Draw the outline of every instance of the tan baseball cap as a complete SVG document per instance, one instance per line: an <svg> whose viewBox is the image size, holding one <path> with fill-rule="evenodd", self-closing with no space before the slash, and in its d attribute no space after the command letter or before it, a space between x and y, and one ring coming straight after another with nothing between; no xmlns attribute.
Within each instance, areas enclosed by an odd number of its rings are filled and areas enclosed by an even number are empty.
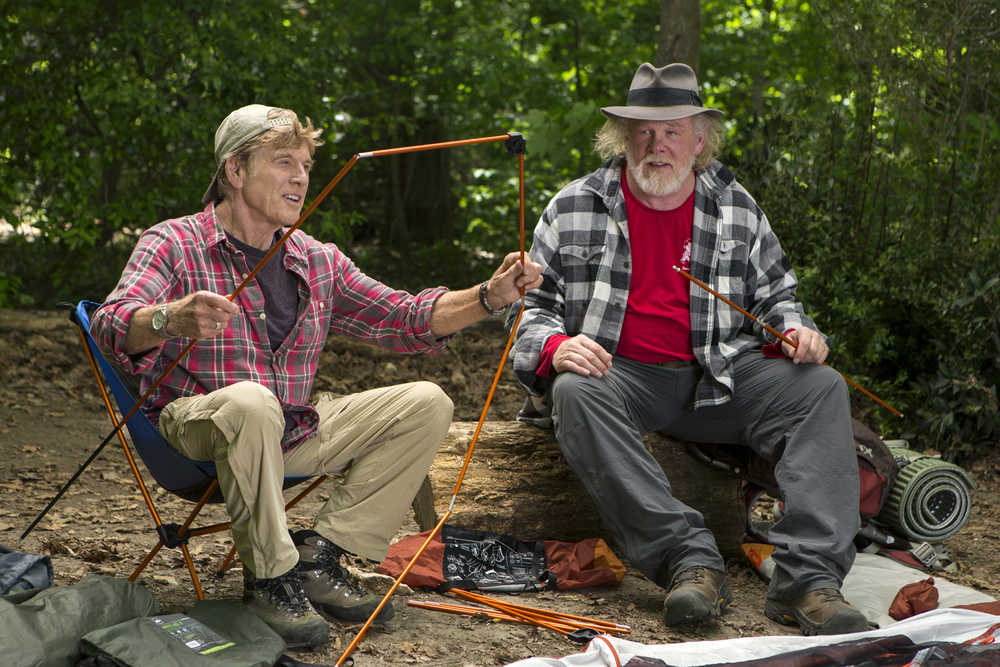
<svg viewBox="0 0 1000 667"><path fill-rule="evenodd" d="M293 124L292 118L286 116L268 117L272 111L281 111L280 108L256 104L252 104L237 109L229 114L218 127L215 136L214 154L217 166L215 174L203 198L203 204L218 201L221 197L218 185L225 158L248 141L270 129Z"/></svg>

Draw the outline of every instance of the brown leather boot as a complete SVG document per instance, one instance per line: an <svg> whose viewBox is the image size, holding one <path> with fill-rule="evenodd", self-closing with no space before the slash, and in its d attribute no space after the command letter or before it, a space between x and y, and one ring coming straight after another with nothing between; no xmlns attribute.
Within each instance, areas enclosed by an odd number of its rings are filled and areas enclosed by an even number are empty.
<svg viewBox="0 0 1000 667"><path fill-rule="evenodd" d="M327 644L329 637L329 625L314 609L307 598L302 586L301 578L294 569L278 577L266 579L258 579L244 567L244 602L251 611L267 623L286 643L291 648L309 648Z"/></svg>
<svg viewBox="0 0 1000 667"><path fill-rule="evenodd" d="M720 614L722 609L726 607L732 600L725 573L720 571L704 567L693 567L682 571L674 577L664 603L664 622L668 626L696 623Z"/></svg>
<svg viewBox="0 0 1000 667"><path fill-rule="evenodd" d="M838 590L830 588L807 592L804 596L791 600L779 600L767 599L765 606L765 615L772 620L787 625L798 625L804 635L820 635L839 634L864 631L870 629L869 623L863 614L846 602Z"/></svg>
<svg viewBox="0 0 1000 667"><path fill-rule="evenodd" d="M301 530L291 534L299 554L299 561L295 569L301 577L305 594L314 605L339 620L357 622L366 621L382 601L382 597L366 591L340 562L343 551L334 544L312 530ZM390 601L383 606L374 622L384 623L393 617L394 610Z"/></svg>

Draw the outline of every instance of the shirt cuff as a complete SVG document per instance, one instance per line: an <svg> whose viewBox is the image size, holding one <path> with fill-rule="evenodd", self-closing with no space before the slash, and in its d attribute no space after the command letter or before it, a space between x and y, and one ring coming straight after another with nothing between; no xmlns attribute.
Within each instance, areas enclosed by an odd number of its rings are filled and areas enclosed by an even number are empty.
<svg viewBox="0 0 1000 667"><path fill-rule="evenodd" d="M764 345L761 350L763 355L770 358L787 358L782 348L783 341L779 339L773 343ZM782 334L786 336L797 329L794 328L789 328Z"/></svg>
<svg viewBox="0 0 1000 667"><path fill-rule="evenodd" d="M552 373L552 363L555 352L562 343L571 337L564 334L554 334L547 339L542 351L536 371L536 375L543 378L548 378Z"/></svg>

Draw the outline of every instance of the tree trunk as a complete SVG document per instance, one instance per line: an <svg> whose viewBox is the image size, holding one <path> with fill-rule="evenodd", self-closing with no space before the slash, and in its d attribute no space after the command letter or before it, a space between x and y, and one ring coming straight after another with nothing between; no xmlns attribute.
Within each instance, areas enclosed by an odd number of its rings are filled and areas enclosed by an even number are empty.
<svg viewBox="0 0 1000 667"><path fill-rule="evenodd" d="M699 72L700 16L700 0L660 0L660 24L655 66L661 66L676 62L688 64L695 72Z"/></svg>
<svg viewBox="0 0 1000 667"><path fill-rule="evenodd" d="M577 541L590 537L603 537L613 545L592 501L564 459L552 432L517 422L484 422L448 524L511 535L524 540L547 538L568 541ZM712 530L723 555L730 556L739 552L745 524L745 514L740 496L740 481L735 475L696 460L682 443L651 433L644 440L648 448L664 469L670 471L669 478L675 496L703 513L707 527ZM431 488L424 488L414 503L422 528L427 529L447 510L476 425L472 422L453 422L430 471ZM431 490L436 515L426 508L431 500Z"/></svg>

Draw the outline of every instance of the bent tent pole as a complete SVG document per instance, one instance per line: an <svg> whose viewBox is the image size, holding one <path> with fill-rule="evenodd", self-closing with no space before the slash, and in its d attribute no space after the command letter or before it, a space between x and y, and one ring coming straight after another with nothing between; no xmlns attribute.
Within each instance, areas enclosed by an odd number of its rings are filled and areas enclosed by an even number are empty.
<svg viewBox="0 0 1000 667"><path fill-rule="evenodd" d="M739 312L774 335L782 341L797 349L798 345L786 336L771 326L763 322L753 315L686 271L677 266L672 266L674 270L712 295ZM849 384L899 417L904 417L902 413L869 391L840 372L841 377ZM822 365L829 365L824 362Z"/></svg>
<svg viewBox="0 0 1000 667"><path fill-rule="evenodd" d="M380 602L335 663L337 667L341 665L353 665L353 660L349 656L363 639L371 625L436 535L441 531L446 520L451 516L458 493L465 476L485 418L501 376L516 330L524 309L524 290L522 286L521 293L521 305L511 328L505 347L474 432L467 449L466 455L452 494L448 508L403 570L396 578ZM509 153L518 155L519 161L519 242L520 260L523 267L525 254L525 193L524 162L525 142L520 134L511 132L506 146ZM373 156L391 154L391 151L377 151L367 155Z"/></svg>
<svg viewBox="0 0 1000 667"><path fill-rule="evenodd" d="M523 166L524 139L518 131L501 135L380 150L354 154L300 216L298 220L285 232L256 266L227 298L232 301L272 258L288 239L304 222L358 161L362 158L498 141L506 141L508 153L520 152ZM24 540L112 439L119 434L130 419L197 343L197 339L192 339L142 395L63 486L21 534L18 541ZM522 166L522 223L523 227L523 170ZM522 237L522 264L523 260L523 241Z"/></svg>

